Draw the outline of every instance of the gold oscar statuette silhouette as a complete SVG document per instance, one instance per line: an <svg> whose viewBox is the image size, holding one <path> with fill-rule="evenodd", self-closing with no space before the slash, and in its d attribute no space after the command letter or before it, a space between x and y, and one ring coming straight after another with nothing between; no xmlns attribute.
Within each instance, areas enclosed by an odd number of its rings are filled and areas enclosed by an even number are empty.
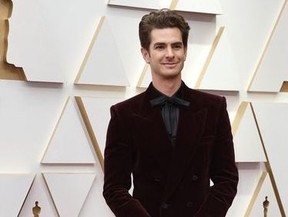
<svg viewBox="0 0 288 217"><path fill-rule="evenodd" d="M268 208L270 201L269 203L268 198L266 195L265 200L266 201L263 201L264 216L264 217L268 217Z"/></svg>
<svg viewBox="0 0 288 217"><path fill-rule="evenodd" d="M0 0L0 79L19 80L26 80L26 77L22 67L17 67L13 64L7 62L8 39L9 27L9 18L11 17L13 8L13 4L12 0Z"/></svg>
<svg viewBox="0 0 288 217"><path fill-rule="evenodd" d="M32 209L33 215L33 217L40 217L41 208L38 204L38 201L35 201L35 205Z"/></svg>

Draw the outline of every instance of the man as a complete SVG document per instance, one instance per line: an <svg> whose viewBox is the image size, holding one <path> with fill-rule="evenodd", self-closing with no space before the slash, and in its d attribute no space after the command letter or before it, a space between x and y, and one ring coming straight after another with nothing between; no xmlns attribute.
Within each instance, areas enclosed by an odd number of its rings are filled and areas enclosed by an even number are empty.
<svg viewBox="0 0 288 217"><path fill-rule="evenodd" d="M220 217L225 216L236 194L238 181L238 171L235 164L234 151L230 124L226 108L226 102L224 97L216 96L188 88L181 79L181 72L186 58L188 34L190 28L184 18L173 11L167 10L161 10L144 16L139 25L139 33L143 58L150 65L152 74L152 81L146 91L132 98L111 107L111 118L108 129L104 159L104 189L103 194L108 205L117 217L206 217L211 216ZM132 195L128 194L131 186L131 173L134 187ZM215 185L210 186L210 178Z"/></svg>

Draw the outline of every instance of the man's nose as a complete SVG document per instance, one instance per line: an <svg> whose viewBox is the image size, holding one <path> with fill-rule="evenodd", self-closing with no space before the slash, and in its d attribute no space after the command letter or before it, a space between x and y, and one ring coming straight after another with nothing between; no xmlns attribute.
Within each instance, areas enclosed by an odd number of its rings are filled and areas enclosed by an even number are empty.
<svg viewBox="0 0 288 217"><path fill-rule="evenodd" d="M174 52L172 48L173 47L167 47L166 56L170 58L173 57L174 57Z"/></svg>

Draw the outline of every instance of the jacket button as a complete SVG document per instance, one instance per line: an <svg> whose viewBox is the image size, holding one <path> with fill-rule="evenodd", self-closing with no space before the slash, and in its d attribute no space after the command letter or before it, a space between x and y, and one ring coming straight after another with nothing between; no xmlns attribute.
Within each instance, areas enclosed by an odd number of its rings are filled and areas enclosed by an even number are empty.
<svg viewBox="0 0 288 217"><path fill-rule="evenodd" d="M154 178L154 182L159 183L160 183L160 179L156 178Z"/></svg>
<svg viewBox="0 0 288 217"><path fill-rule="evenodd" d="M166 209L170 206L170 204L164 203L162 203L161 208Z"/></svg>
<svg viewBox="0 0 288 217"><path fill-rule="evenodd" d="M189 201L186 203L187 208L188 207L193 207L193 202Z"/></svg>
<svg viewBox="0 0 288 217"><path fill-rule="evenodd" d="M197 181L198 180L198 176L197 175L193 175L192 178L193 181Z"/></svg>

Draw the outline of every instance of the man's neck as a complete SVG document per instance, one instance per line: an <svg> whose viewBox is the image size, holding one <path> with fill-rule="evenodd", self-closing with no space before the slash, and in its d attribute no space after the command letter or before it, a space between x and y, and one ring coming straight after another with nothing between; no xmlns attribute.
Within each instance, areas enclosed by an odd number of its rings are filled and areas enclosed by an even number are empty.
<svg viewBox="0 0 288 217"><path fill-rule="evenodd" d="M180 87L182 82L181 79L176 81L175 80L171 81L164 81L158 82L154 80L152 82L153 86L159 91L164 94L168 96L173 96L177 91Z"/></svg>

